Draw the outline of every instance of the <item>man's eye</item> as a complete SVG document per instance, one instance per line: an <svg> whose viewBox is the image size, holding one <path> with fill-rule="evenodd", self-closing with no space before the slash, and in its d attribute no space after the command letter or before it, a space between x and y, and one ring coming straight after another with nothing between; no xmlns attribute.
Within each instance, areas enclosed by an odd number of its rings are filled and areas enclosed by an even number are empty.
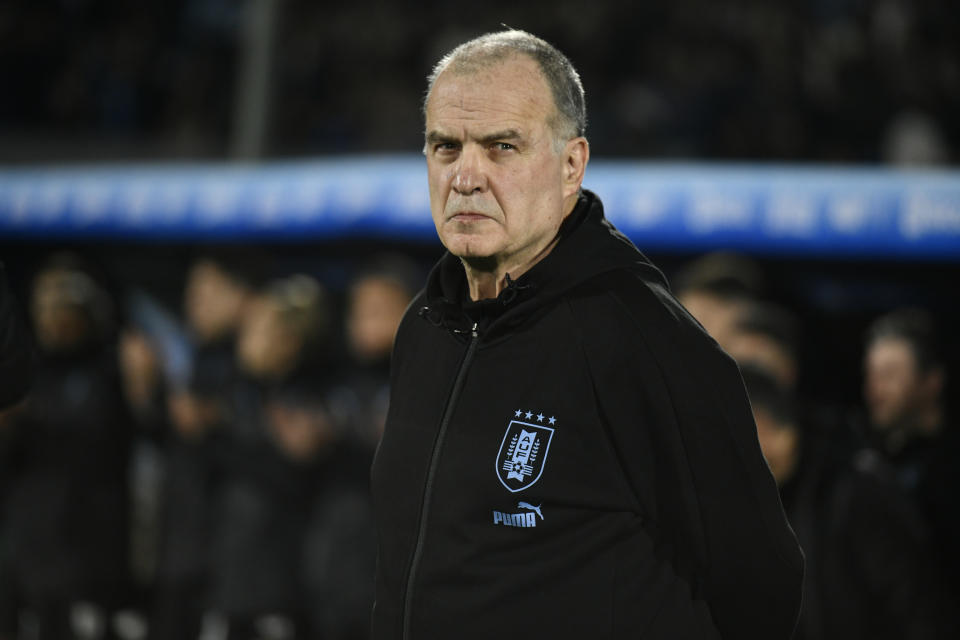
<svg viewBox="0 0 960 640"><path fill-rule="evenodd" d="M514 150L515 146L509 143L503 142L498 142L493 144L496 151L507 151Z"/></svg>
<svg viewBox="0 0 960 640"><path fill-rule="evenodd" d="M438 152L448 152L457 150L458 147L456 143L448 142L444 142L442 143L437 143L434 148Z"/></svg>

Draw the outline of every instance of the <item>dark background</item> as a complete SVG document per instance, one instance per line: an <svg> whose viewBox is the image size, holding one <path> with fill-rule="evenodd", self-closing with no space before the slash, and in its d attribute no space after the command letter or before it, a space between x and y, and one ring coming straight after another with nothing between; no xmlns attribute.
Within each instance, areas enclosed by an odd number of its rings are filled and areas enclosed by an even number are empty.
<svg viewBox="0 0 960 640"><path fill-rule="evenodd" d="M430 0L414 3L361 0L339 3L306 0L268 0L260 5L275 7L270 21L239 0L5 0L0 3L0 162L227 157L243 123L237 118L251 46L250 25L271 43L261 157L285 157L348 152L415 151L422 145L419 105L429 67L453 45L503 24L532 31L562 49L579 68L587 93L594 156L874 163L902 160L897 136L928 141L928 161L956 162L960 137L960 13L954 0L679 0L647 2L505 2L461 3Z"/></svg>

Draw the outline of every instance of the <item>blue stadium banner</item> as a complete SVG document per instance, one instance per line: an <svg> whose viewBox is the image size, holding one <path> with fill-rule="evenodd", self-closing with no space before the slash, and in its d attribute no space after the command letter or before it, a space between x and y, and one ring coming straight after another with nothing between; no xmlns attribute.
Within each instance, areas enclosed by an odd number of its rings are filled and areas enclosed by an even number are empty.
<svg viewBox="0 0 960 640"><path fill-rule="evenodd" d="M291 163L103 166L70 168L0 168L0 242L21 239L86 239L265 242L295 240L327 240L355 236L436 242L430 215L424 159L419 155L332 158ZM663 164L596 160L589 166L584 184L602 197L610 220L647 251L691 251L733 249L757 253L853 257L960 260L960 171L740 165Z"/></svg>

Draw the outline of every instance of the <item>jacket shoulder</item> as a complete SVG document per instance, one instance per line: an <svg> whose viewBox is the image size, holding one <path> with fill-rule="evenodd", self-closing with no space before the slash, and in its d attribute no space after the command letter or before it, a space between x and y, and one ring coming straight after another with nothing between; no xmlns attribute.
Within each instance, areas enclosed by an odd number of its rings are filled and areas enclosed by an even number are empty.
<svg viewBox="0 0 960 640"><path fill-rule="evenodd" d="M620 408L611 414L626 426L618 428L625 440L639 425L656 434L657 460L669 459L669 466L657 469L664 482L658 484L658 505L668 505L667 524L689 555L697 581L724 638L789 638L799 612L803 558L784 515L773 479L759 448L756 429L738 367L671 294L665 283L642 272L622 270L596 276L570 292L568 299L594 381L596 395L607 405ZM764 611L764 616L748 615L758 607Z"/></svg>
<svg viewBox="0 0 960 640"><path fill-rule="evenodd" d="M588 313L580 315L592 324L602 325L611 322L626 321L640 338L651 337L659 342L668 337L674 341L680 341L684 346L712 353L715 358L725 361L725 366L732 366L733 362L673 295L665 282L642 271L622 269L601 274L581 284L569 293L568 299L574 308L586 307ZM609 330L610 327L588 326L588 330Z"/></svg>

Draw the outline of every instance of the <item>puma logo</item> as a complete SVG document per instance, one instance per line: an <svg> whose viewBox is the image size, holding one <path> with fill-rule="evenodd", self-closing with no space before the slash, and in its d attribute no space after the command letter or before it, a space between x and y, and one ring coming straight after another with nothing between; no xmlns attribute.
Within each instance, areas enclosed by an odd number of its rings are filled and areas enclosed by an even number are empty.
<svg viewBox="0 0 960 640"><path fill-rule="evenodd" d="M541 510L542 505L534 506L529 503L522 501L518 503L518 508L528 509L535 512L539 516L541 520L544 520Z"/></svg>
<svg viewBox="0 0 960 640"><path fill-rule="evenodd" d="M536 527L537 517L538 515L541 521L545 519L541 511L541 505L535 506L526 502L518 502L518 508L529 510L531 512L515 513L511 514L497 511L493 511L493 524L511 527L518 527L525 528Z"/></svg>

